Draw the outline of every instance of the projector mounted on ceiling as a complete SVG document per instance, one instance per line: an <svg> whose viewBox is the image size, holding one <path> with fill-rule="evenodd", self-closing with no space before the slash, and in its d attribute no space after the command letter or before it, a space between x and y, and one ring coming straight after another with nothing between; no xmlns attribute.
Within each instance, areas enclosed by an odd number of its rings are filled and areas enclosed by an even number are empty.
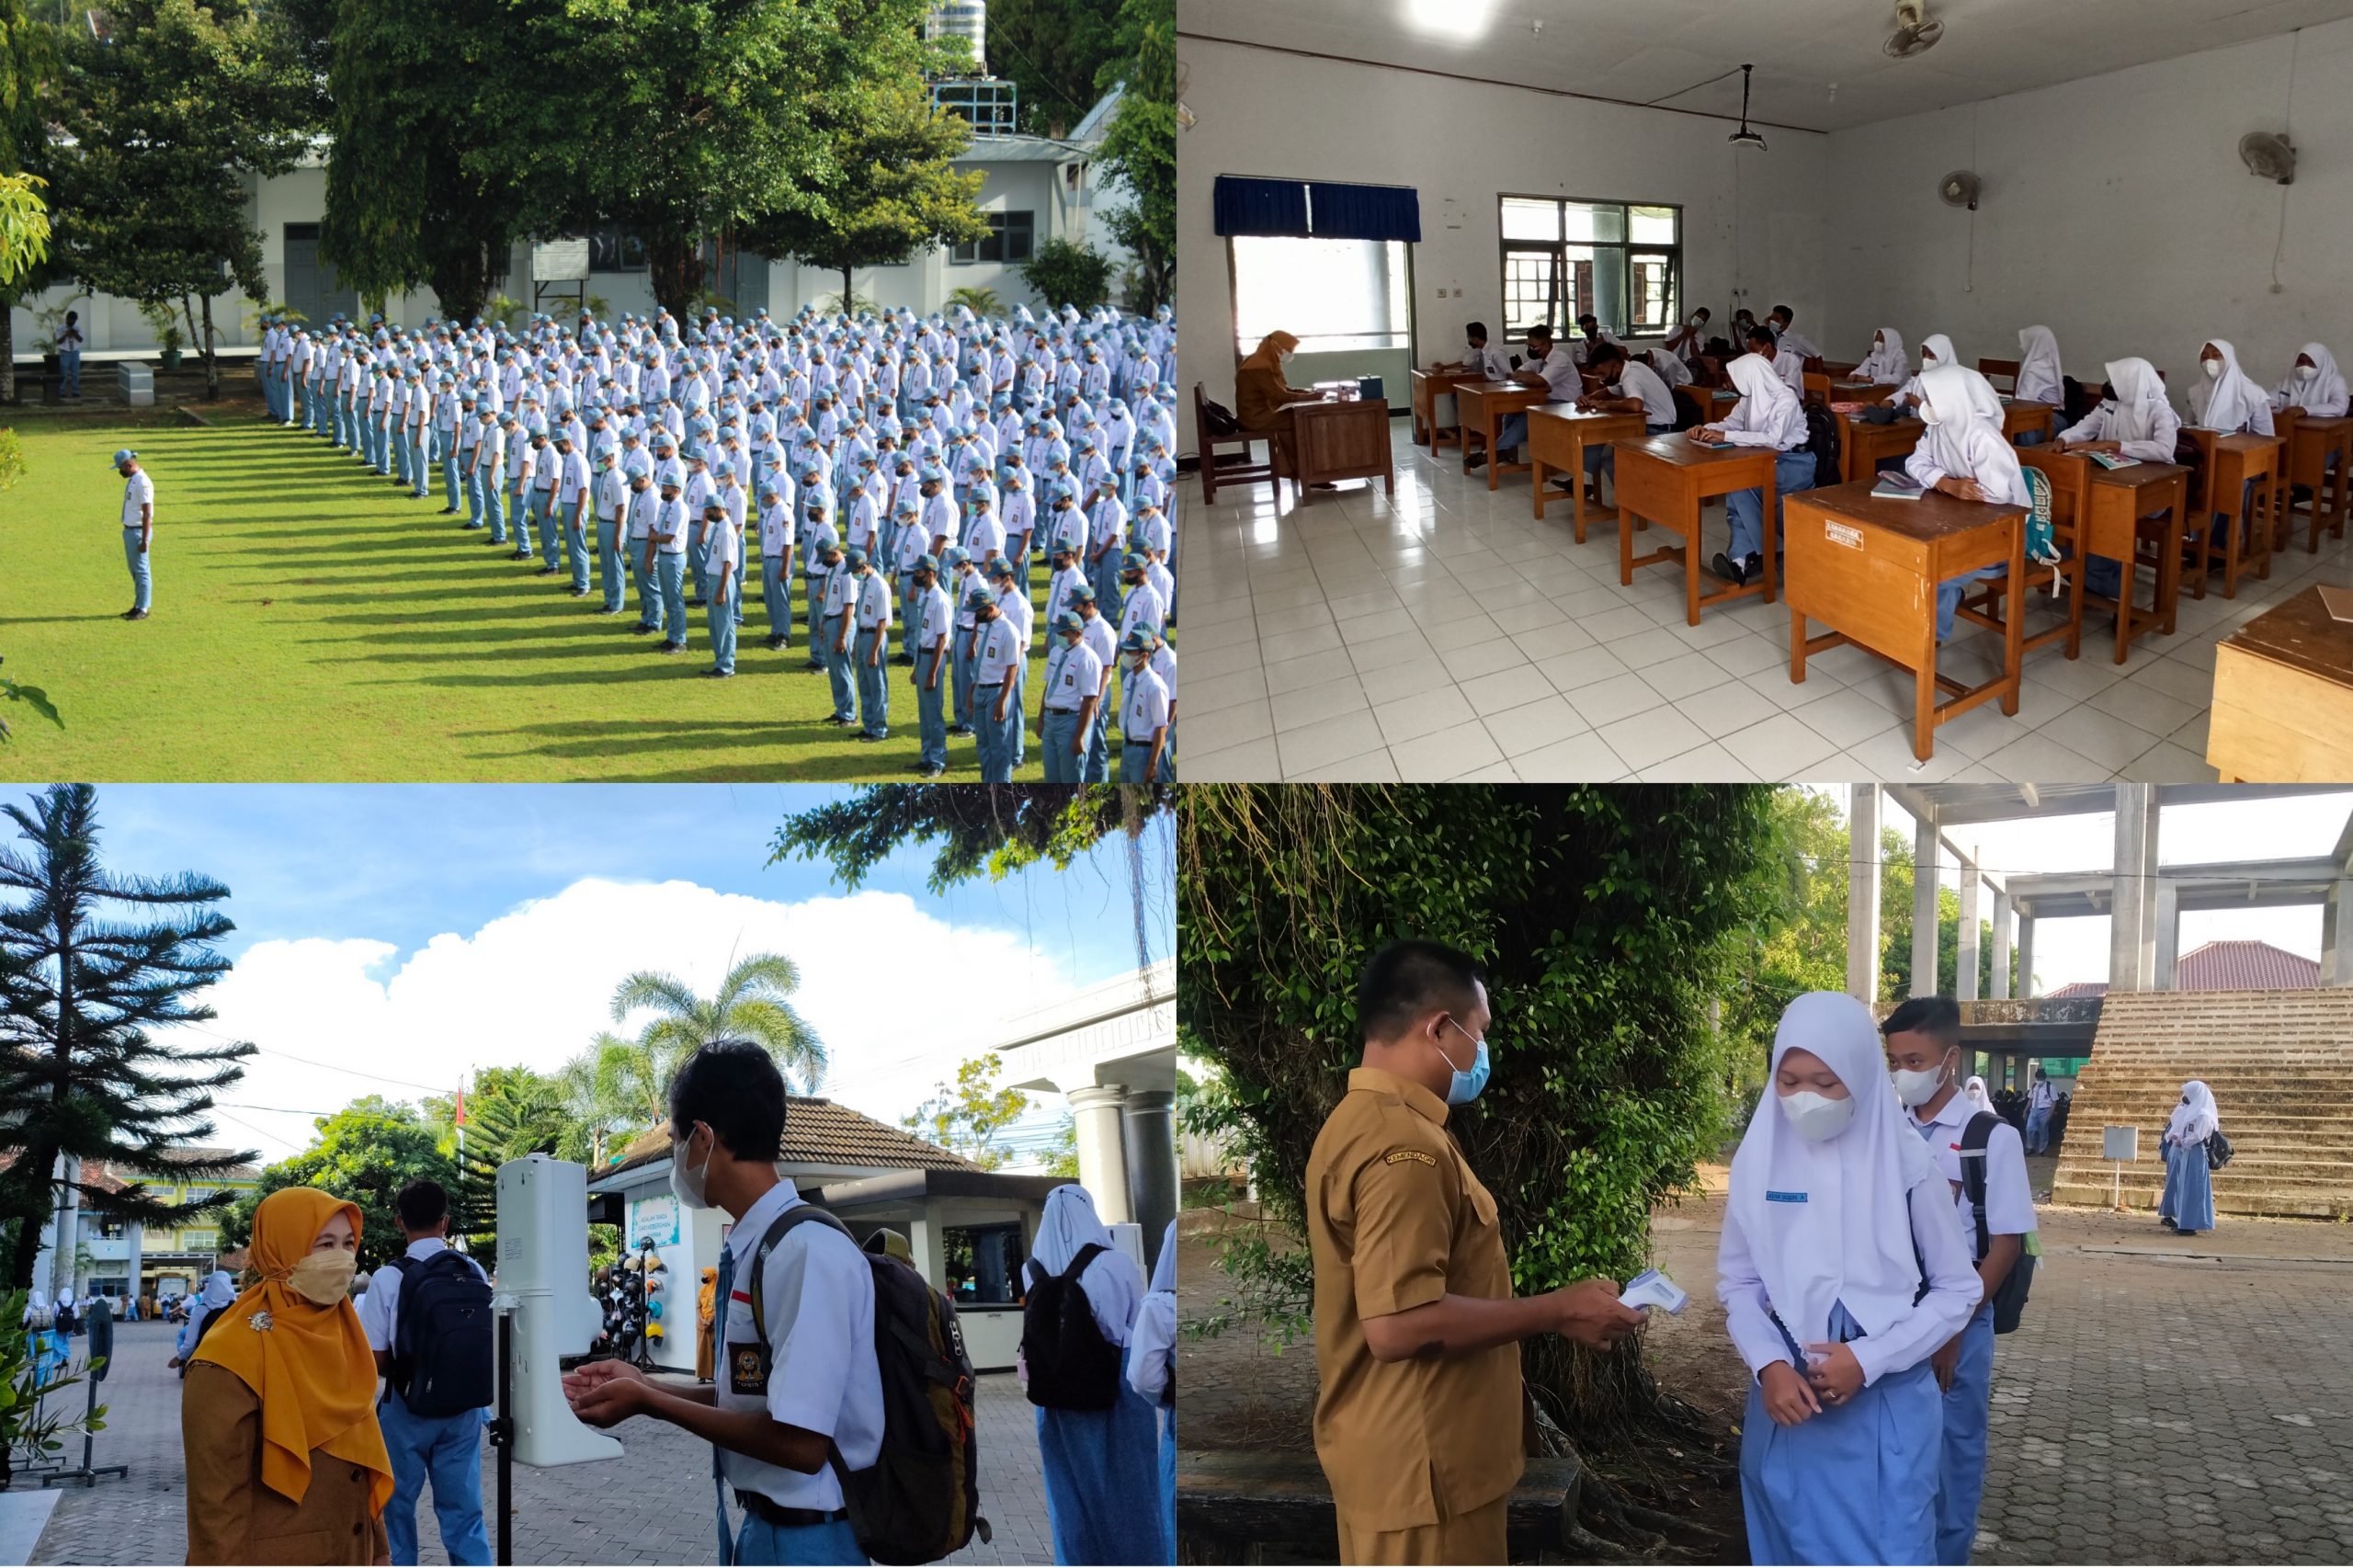
<svg viewBox="0 0 2353 1568"><path fill-rule="evenodd" d="M1754 147L1761 152L1767 149L1766 141L1761 135L1751 131L1747 123L1749 98L1751 64L1744 63L1741 68L1744 79L1742 116L1739 130L1728 136L1728 142L1736 147Z"/></svg>
<svg viewBox="0 0 2353 1568"><path fill-rule="evenodd" d="M2242 138L2238 145L2239 155L2250 173L2283 186L2292 183L2297 153L2285 136L2266 132L2251 132Z"/></svg>
<svg viewBox="0 0 2353 1568"><path fill-rule="evenodd" d="M1942 177L1938 187L1939 197L1948 206L1963 207L1972 211L1977 209L1981 188L1979 177L1968 170L1956 170Z"/></svg>
<svg viewBox="0 0 2353 1568"><path fill-rule="evenodd" d="M1897 0L1894 9L1896 30L1886 39L1883 48L1886 54L1896 59L1911 58L1924 52L1940 39L1944 24L1927 16L1926 0Z"/></svg>

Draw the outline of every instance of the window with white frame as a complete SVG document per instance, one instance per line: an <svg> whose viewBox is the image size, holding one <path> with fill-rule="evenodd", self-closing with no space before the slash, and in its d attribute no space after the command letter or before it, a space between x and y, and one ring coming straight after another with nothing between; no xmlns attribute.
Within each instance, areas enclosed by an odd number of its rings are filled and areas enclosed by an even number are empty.
<svg viewBox="0 0 2353 1568"><path fill-rule="evenodd" d="M1604 329L1621 336L1663 335L1679 318L1681 276L1680 207L1662 204L1579 201L1549 197L1499 196L1505 333L1515 340L1538 322L1551 324L1561 336L1573 335L1577 316L1591 312Z"/></svg>
<svg viewBox="0 0 2353 1568"><path fill-rule="evenodd" d="M1409 248L1404 242L1290 237L1237 236L1229 238L1237 348L1247 354L1269 333L1279 330L1296 336L1303 353L1411 347Z"/></svg>

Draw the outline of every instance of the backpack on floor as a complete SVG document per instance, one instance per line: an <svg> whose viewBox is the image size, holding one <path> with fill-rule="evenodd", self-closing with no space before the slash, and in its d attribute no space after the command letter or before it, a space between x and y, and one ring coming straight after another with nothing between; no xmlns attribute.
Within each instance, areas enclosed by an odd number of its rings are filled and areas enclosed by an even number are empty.
<svg viewBox="0 0 2353 1568"><path fill-rule="evenodd" d="M421 1261L403 1256L391 1261L403 1280L396 1303L392 1369L387 1381L412 1414L427 1418L449 1416L489 1405L494 1400L494 1335L491 1287L465 1255L446 1248Z"/></svg>
<svg viewBox="0 0 2353 1568"><path fill-rule="evenodd" d="M1972 1115L1963 1132L1961 1147L1963 1190L1974 1209L1974 1262L1981 1262L1990 1254L1990 1233L1985 1210L1987 1190L1986 1151L1995 1124L2000 1119L1993 1112L1982 1111ZM2020 1254L1993 1297L1995 1332L1998 1335L2016 1331L2029 1295L2036 1258L2025 1249L2022 1238Z"/></svg>
<svg viewBox="0 0 2353 1568"><path fill-rule="evenodd" d="M1041 1408L1107 1411L1118 1403L1122 1374L1120 1347L1105 1337L1079 1278L1095 1258L1107 1250L1097 1243L1083 1245L1067 1267L1058 1275L1048 1275L1034 1257L1026 1265L1030 1285L1025 1299L1021 1352L1029 1375L1028 1398Z"/></svg>
<svg viewBox="0 0 2353 1568"><path fill-rule="evenodd" d="M875 1462L863 1470L847 1470L837 1445L829 1445L829 1462L839 1483L854 1535L867 1559L884 1565L934 1562L965 1547L976 1533L984 1544L994 1540L991 1527L979 1513L973 1374L952 1301L928 1285L911 1264L861 1250L874 1285L874 1348L882 1392L883 1433ZM819 1223L853 1241L844 1224L829 1211L801 1202L773 1222L752 1254L746 1284L763 1349L760 1380L765 1390L767 1330L762 1285L767 1256L785 1234L801 1223Z"/></svg>

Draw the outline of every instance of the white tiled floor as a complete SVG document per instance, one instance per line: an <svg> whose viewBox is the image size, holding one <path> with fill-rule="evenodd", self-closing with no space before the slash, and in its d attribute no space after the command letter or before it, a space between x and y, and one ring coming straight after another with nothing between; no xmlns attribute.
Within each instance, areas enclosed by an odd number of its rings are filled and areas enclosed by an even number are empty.
<svg viewBox="0 0 2353 1568"><path fill-rule="evenodd" d="M1699 627L1686 625L1680 567L1643 567L1630 588L1619 585L1615 523L1589 526L1587 544L1574 544L1565 495L1537 523L1526 475L1506 475L1494 494L1449 452L1435 461L1393 421L1397 495L1361 483L1276 510L1266 485L1222 489L1215 506L1194 506L1181 567L1186 637L1185 776L1195 780L1942 779L2199 781L2215 778L2203 760L2215 643L2241 623L2315 581L2353 585L2353 545L2326 540L2313 557L2297 540L2275 558L2270 581L2243 580L2237 599L2182 597L2175 635L2143 637L2121 669L2112 663L2112 620L2089 613L2081 657L2070 663L2058 644L2029 655L2019 714L1989 703L1937 729L1934 758L1923 766L1911 754L1909 676L1853 647L1812 659L1803 686L1788 679L1789 609L1754 598L1704 612ZM1998 668L1998 642L1964 622L1944 652L1943 669L1974 684ZM1721 506L1709 512L1707 551L1723 545Z"/></svg>

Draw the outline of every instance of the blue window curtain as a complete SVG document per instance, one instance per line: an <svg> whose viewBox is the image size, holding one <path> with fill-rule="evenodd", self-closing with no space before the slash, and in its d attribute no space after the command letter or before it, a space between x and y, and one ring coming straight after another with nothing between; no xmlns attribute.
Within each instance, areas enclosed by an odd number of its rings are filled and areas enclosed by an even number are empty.
<svg viewBox="0 0 2353 1568"><path fill-rule="evenodd" d="M1214 186L1215 232L1222 236L1272 236L1302 237L1309 235L1307 186L1300 181L1219 176Z"/></svg>
<svg viewBox="0 0 2353 1568"><path fill-rule="evenodd" d="M1307 187L1313 210L1313 233L1314 237L1419 243L1422 239L1417 191L1414 188L1312 181Z"/></svg>

